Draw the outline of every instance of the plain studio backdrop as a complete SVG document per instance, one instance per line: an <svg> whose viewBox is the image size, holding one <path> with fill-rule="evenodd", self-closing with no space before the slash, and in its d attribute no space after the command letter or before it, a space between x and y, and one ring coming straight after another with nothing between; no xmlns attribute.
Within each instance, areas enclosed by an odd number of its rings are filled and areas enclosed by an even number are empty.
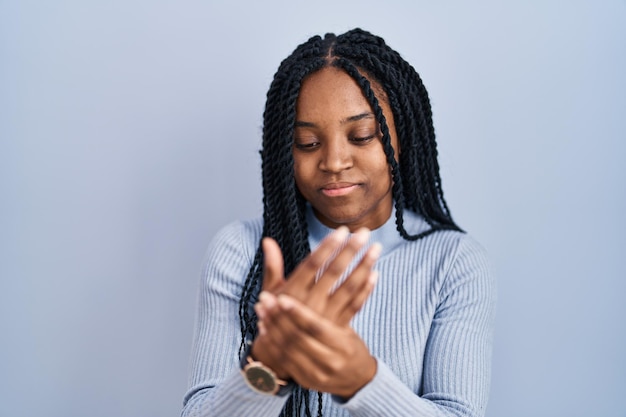
<svg viewBox="0 0 626 417"><path fill-rule="evenodd" d="M259 153L264 96L279 62L309 36L361 27L381 35L419 71L431 95L445 193L455 220L488 248L498 275L499 296L492 385L487 417L626 417L626 221L626 1L618 0L501 2L339 1L57 1L0 0L0 415L16 417L154 417L178 415L185 390L202 257L212 235L229 221L261 215L261 193Z"/></svg>

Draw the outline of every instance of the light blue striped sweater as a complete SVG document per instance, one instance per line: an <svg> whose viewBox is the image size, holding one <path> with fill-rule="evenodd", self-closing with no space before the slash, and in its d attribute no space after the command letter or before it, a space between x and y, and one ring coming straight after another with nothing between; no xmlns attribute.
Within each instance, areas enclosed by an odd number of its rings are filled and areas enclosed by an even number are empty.
<svg viewBox="0 0 626 417"><path fill-rule="evenodd" d="M368 301L352 321L352 326L361 336L378 362L377 375L348 401L343 403L327 394L323 396L324 416L484 416L488 397L496 289L492 272L483 248L466 234L453 231L437 232L415 242L405 241L396 230L394 213L389 221L371 234L371 242L382 242L383 251L375 269L379 271L379 280ZM247 387L239 371L238 349L241 339L238 306L243 284L262 234L262 219L251 221L234 223L221 230L214 238L208 250L200 288L199 303L191 362L190 387L184 398L183 416L278 416L287 398L257 394ZM320 223L309 209L307 215L311 248L316 247L330 229ZM428 226L419 215L406 211L405 227L411 234L426 230ZM311 408L314 414L317 407L317 396L313 394Z"/></svg>

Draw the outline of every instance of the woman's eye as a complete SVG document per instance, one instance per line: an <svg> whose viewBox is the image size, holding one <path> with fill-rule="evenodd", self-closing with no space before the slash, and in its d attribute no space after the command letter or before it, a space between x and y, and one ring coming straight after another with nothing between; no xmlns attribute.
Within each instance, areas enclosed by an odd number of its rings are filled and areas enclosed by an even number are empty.
<svg viewBox="0 0 626 417"><path fill-rule="evenodd" d="M295 142L294 145L296 149L308 151L316 149L319 146L319 142L313 142L301 143Z"/></svg>
<svg viewBox="0 0 626 417"><path fill-rule="evenodd" d="M350 139L353 142L357 144L362 144L366 143L370 141L376 137L376 135L368 135L370 136L360 137L354 137Z"/></svg>

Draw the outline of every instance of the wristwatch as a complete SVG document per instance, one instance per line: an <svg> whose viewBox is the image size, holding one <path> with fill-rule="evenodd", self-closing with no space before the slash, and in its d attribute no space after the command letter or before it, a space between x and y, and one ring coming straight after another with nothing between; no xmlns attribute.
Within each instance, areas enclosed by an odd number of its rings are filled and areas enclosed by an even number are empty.
<svg viewBox="0 0 626 417"><path fill-rule="evenodd" d="M250 347L248 347L241 358L240 367L245 381L249 387L255 391L263 394L283 396L291 392L294 384L290 381L285 381L277 377L275 372L261 362L254 360L250 354Z"/></svg>

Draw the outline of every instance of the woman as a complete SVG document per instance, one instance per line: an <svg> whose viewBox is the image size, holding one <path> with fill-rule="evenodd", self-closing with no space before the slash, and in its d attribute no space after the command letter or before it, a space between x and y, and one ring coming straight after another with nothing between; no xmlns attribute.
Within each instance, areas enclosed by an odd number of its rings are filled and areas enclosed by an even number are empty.
<svg viewBox="0 0 626 417"><path fill-rule="evenodd" d="M312 37L282 62L269 89L264 116L262 162L264 197L264 218L229 225L215 237L209 249L201 289L190 385L184 401L183 416L296 415L341 416L483 416L488 398L495 292L495 286L483 249L453 222L442 193L429 98L417 72L380 38L357 28L339 36Z"/></svg>

